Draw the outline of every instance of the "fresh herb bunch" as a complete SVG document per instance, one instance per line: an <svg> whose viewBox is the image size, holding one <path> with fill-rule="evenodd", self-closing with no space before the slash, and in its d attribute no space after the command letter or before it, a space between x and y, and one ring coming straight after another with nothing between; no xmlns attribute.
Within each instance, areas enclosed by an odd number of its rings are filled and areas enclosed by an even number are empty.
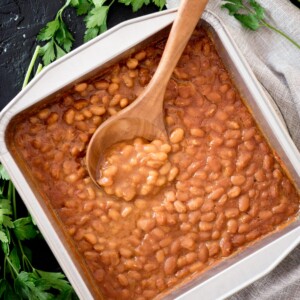
<svg viewBox="0 0 300 300"><path fill-rule="evenodd" d="M0 299L9 300L31 299L34 300L49 300L56 299L65 300L78 299L73 289L62 273L48 272L39 270L33 267L32 262L32 251L24 243L25 240L29 240L34 238L40 234L30 215L24 217L18 218L17 213L16 190L11 181L2 164L0 162L0 243L1 247L0 252L0 256L3 260L0 271L2 275L0 281Z"/></svg>
<svg viewBox="0 0 300 300"><path fill-rule="evenodd" d="M268 23L265 19L265 10L257 1L253 0L245 0L247 1L239 0L222 0L223 3L221 7L228 10L229 14L235 17L244 27L255 31L261 27L266 27L270 29L279 34L288 40L298 48L300 49L300 45L286 34L277 28Z"/></svg>

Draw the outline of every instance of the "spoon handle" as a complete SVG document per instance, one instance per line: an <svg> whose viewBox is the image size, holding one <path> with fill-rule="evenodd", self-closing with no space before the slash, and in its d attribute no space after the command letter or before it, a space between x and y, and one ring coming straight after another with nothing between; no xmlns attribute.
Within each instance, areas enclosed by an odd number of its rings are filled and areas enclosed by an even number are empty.
<svg viewBox="0 0 300 300"><path fill-rule="evenodd" d="M201 16L208 1L209 0L181 0L180 6L177 15L170 32L161 60L157 69L150 83L150 84L154 86L161 87L158 89L164 91L173 72L185 48L187 43Z"/></svg>

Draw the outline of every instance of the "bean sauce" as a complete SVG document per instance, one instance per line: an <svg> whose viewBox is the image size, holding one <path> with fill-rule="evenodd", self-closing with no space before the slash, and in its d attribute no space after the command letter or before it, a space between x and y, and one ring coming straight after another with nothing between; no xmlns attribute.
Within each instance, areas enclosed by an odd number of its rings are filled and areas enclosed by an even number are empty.
<svg viewBox="0 0 300 300"><path fill-rule="evenodd" d="M101 123L134 101L151 79L160 59L165 41L159 41L121 61L93 79L78 83L68 91L56 96L52 101L34 110L15 122L14 138L16 147L30 170L39 189L61 219L66 231L94 277L95 283L107 299L153 299L189 280L252 242L290 222L299 210L299 196L293 184L287 176L275 151L271 149L242 100L206 32L199 27L194 33L170 79L164 101L165 120L170 144L165 146L138 141L135 144L143 144L143 151L152 158L153 163L148 163L148 169L142 166L133 142L129 148L114 152L114 159L107 163L106 173L100 181L109 188L105 192L94 185L88 175L85 165L85 157L87 146L92 135ZM126 194L130 184L126 183L123 173L127 149L134 169L130 179L138 183ZM117 178L116 185L110 185L111 178ZM125 201L115 196L125 197Z"/></svg>

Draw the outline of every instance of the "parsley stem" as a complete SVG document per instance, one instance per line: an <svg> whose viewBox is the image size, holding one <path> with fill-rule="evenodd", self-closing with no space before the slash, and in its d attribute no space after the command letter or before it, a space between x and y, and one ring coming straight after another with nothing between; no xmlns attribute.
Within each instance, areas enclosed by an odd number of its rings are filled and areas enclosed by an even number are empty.
<svg viewBox="0 0 300 300"><path fill-rule="evenodd" d="M37 46L36 47L34 53L31 60L27 71L25 77L22 87L22 89L28 84L31 73L38 55L39 55L39 51L40 47L39 45Z"/></svg>
<svg viewBox="0 0 300 300"><path fill-rule="evenodd" d="M9 180L8 190L8 194L7 198L12 202L13 210L13 216L15 220L17 218L16 205L16 199L15 188L11 180Z"/></svg>
<svg viewBox="0 0 300 300"><path fill-rule="evenodd" d="M268 23L262 20L261 23L261 24L270 29L276 32L285 38L293 44L298 48L300 49L300 45L286 34L280 30L275 27L274 27Z"/></svg>
<svg viewBox="0 0 300 300"><path fill-rule="evenodd" d="M4 257L3 268L3 278L6 279L6 256Z"/></svg>
<svg viewBox="0 0 300 300"><path fill-rule="evenodd" d="M108 6L110 7L115 1L116 0L112 0L110 4Z"/></svg>
<svg viewBox="0 0 300 300"><path fill-rule="evenodd" d="M13 209L13 213L14 219L17 219L17 212L16 197L16 190L12 182L10 181L12 192L12 197Z"/></svg>
<svg viewBox="0 0 300 300"><path fill-rule="evenodd" d="M39 63L36 71L35 76L40 73L43 68L43 65L40 63Z"/></svg>
<svg viewBox="0 0 300 300"><path fill-rule="evenodd" d="M8 256L6 254L6 261L8 262L11 269L11 271L12 269L17 276L19 273L15 268L13 264L10 260ZM14 274L11 272L12 276L15 278Z"/></svg>

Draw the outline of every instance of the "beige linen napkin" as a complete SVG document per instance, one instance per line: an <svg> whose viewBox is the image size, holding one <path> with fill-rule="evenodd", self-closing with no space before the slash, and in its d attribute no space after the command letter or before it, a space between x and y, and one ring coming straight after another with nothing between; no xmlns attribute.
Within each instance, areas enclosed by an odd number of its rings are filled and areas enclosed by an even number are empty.
<svg viewBox="0 0 300 300"><path fill-rule="evenodd" d="M229 16L227 11L220 8L221 0L210 0L207 8L217 14L224 23L240 49L260 82L267 92L271 95L283 117L290 134L296 145L300 150L300 50L278 34L266 28L261 28L255 32L243 28L233 17ZM300 300L300 245L274 270L274 271L228 299L233 300L248 300L252 299L265 300ZM291 4L289 0L257 0L266 10L266 20L279 28L300 44L300 9ZM166 2L168 8L172 8L177 7L180 0L170 0Z"/></svg>

